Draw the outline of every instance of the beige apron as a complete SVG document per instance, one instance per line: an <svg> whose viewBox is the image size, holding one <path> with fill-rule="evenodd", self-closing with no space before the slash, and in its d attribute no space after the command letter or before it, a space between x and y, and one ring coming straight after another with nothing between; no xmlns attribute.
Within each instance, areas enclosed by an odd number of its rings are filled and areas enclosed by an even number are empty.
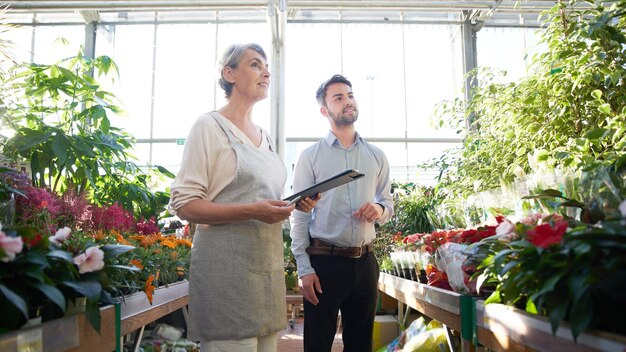
<svg viewBox="0 0 626 352"><path fill-rule="evenodd" d="M188 337L192 340L236 340L270 334L284 329L286 325L286 313L282 232L281 223L271 225L255 220L250 220L218 225L201 226L194 236L190 271L189 332ZM228 137L237 159L237 173L234 179L213 201L217 203L249 203L264 199L279 199L286 179L286 171L283 163L276 153L243 144L223 123L220 118L214 117Z"/></svg>

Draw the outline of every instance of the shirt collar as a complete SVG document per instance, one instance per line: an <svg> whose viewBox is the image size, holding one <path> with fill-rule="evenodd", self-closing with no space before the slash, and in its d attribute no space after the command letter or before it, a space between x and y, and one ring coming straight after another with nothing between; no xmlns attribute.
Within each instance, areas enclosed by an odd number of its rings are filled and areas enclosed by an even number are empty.
<svg viewBox="0 0 626 352"><path fill-rule="evenodd" d="M332 132L330 130L324 139L329 147L332 147L336 142L339 146L341 144L340 143L338 139ZM361 141L361 137L358 132L355 132L356 134L355 142L348 148L346 149L350 149Z"/></svg>

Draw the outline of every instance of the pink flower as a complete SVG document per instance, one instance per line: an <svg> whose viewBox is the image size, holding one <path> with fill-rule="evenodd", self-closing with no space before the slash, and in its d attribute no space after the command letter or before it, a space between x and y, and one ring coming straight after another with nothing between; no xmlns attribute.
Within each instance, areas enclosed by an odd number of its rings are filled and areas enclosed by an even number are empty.
<svg viewBox="0 0 626 352"><path fill-rule="evenodd" d="M519 222L530 226L534 226L538 224L541 219L542 221L543 215L540 213L533 213L532 215L522 218Z"/></svg>
<svg viewBox="0 0 626 352"><path fill-rule="evenodd" d="M3 232L1 230L1 225L0 228L0 246L2 257L0 257L0 261L8 262L14 259L16 255L22 251L23 247L23 242L21 237L14 237L8 236Z"/></svg>
<svg viewBox="0 0 626 352"><path fill-rule="evenodd" d="M498 239L504 242L509 242L517 237L517 235L515 232L515 225L510 221L506 219L504 219L498 226L496 229L496 234L498 237Z"/></svg>
<svg viewBox="0 0 626 352"><path fill-rule="evenodd" d="M97 247L93 246L88 248L84 253L74 257L73 261L79 268L79 272L80 274L101 270L104 266L104 252Z"/></svg>
<svg viewBox="0 0 626 352"><path fill-rule="evenodd" d="M71 230L69 227L64 227L62 228L57 230L57 231L54 236L49 237L50 242L55 243L53 244L59 245L70 237Z"/></svg>
<svg viewBox="0 0 626 352"><path fill-rule="evenodd" d="M527 234L528 241L538 247L546 249L552 245L561 243L564 235L567 229L568 223L564 221L555 224L554 228L548 223L542 224L537 226L533 229L528 231Z"/></svg>

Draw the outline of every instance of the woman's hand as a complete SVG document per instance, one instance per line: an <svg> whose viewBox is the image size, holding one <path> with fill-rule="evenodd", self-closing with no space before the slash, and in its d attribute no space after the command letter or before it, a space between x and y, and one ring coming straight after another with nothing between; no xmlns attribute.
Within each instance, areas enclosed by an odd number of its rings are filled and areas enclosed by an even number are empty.
<svg viewBox="0 0 626 352"><path fill-rule="evenodd" d="M302 200L298 201L295 208L300 211L307 212L309 212L314 208L321 196L320 192L318 194L313 197L315 198L307 197Z"/></svg>
<svg viewBox="0 0 626 352"><path fill-rule="evenodd" d="M280 200L263 200L254 203L256 211L255 218L260 221L270 224L278 223L286 219L290 216L296 205L294 204L286 206L287 202Z"/></svg>

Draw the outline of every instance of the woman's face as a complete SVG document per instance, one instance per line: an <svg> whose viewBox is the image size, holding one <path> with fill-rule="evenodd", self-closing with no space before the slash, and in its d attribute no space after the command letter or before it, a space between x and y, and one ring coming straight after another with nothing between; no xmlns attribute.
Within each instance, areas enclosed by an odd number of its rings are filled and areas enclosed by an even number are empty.
<svg viewBox="0 0 626 352"><path fill-rule="evenodd" d="M242 59L235 70L231 70L232 78L232 82L234 83L233 94L243 95L256 102L267 97L268 95L270 80L270 76L268 64L261 54L252 49L247 49Z"/></svg>

